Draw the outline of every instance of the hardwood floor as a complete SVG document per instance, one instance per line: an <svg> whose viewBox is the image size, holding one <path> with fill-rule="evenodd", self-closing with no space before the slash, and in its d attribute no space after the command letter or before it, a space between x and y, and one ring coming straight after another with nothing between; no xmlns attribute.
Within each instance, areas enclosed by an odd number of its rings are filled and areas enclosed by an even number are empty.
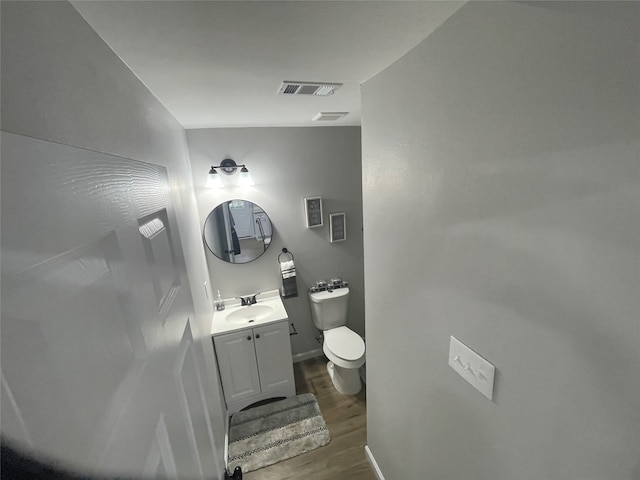
<svg viewBox="0 0 640 480"><path fill-rule="evenodd" d="M243 474L243 480L286 480L290 479L319 480L377 480L365 455L364 448L366 441L366 386L355 396L343 395L337 392L330 379L326 369L326 360L323 356L294 364L297 394L312 392L316 397L331 436L330 444L307 453L261 469Z"/></svg>

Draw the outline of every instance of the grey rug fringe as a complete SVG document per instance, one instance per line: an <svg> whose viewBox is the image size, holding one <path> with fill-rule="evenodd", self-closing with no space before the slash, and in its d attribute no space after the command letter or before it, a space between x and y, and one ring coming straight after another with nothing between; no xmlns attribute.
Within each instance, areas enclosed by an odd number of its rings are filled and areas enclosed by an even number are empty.
<svg viewBox="0 0 640 480"><path fill-rule="evenodd" d="M237 465L245 472L252 471L310 451L329 443L330 436L314 394L307 393L233 414L230 423L228 470L233 471Z"/></svg>

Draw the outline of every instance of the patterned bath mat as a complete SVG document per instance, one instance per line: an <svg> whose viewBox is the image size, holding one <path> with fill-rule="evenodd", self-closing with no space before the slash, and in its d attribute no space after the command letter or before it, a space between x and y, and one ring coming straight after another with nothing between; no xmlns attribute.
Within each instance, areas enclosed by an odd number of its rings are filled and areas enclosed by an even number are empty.
<svg viewBox="0 0 640 480"><path fill-rule="evenodd" d="M241 466L243 472L252 471L310 451L329 443L330 436L314 394L307 393L239 412L233 415L230 422L228 470L233 471L236 466Z"/></svg>

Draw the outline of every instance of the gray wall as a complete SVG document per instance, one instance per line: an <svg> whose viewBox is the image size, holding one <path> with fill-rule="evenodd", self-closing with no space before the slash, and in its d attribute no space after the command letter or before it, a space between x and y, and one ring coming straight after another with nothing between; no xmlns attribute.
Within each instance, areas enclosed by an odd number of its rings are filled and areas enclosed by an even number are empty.
<svg viewBox="0 0 640 480"><path fill-rule="evenodd" d="M194 339L203 353L195 355L203 358L208 369L203 378L203 400L207 406L214 432L215 458L221 458L224 435L223 407L209 335L212 308L202 287L208 276L200 235L199 222L184 130L67 2L2 2L2 131L47 141L166 166L189 278L192 287L196 318L190 318ZM170 356L180 352L180 338L158 326L151 336L164 339L166 343L152 346ZM168 370L166 376L153 376L147 394L150 398L166 389L173 376ZM132 423L130 435L144 445L151 441ZM22 367L26 376L38 366L29 364L27 356ZM14 172L5 171L3 163L2 181L10 181ZM3 219L3 233L15 227ZM47 168L41 165L31 165L25 162L24 169ZM220 474L223 465L219 465L207 475ZM51 348L75 348L75 345L50 345ZM192 455L186 450L177 448L175 454ZM24 216L30 215L29 205L24 205ZM25 255L34 253L28 251L30 242L25 242ZM43 421L56 422L56 417L45 417ZM3 282L5 273L5 251L3 251ZM114 209L120 199L113 197ZM69 244L73 244L75 238L67 238ZM54 385L58 378L48 378ZM100 182L96 182L96 193L100 188ZM82 363L83 357L78 355L77 361ZM21 252L12 252L18 259ZM184 459L177 458L178 465Z"/></svg>
<svg viewBox="0 0 640 480"><path fill-rule="evenodd" d="M363 85L363 186L368 365L368 444L387 479L607 480L640 478L640 338L639 163L640 99L640 19L637 2L470 2L412 51ZM495 398L490 402L448 367L449 335L453 335L496 365ZM388 255L389 244L396 245L397 255Z"/></svg>
<svg viewBox="0 0 640 480"><path fill-rule="evenodd" d="M278 256L284 246L295 255L299 297L284 300L286 309L299 334L291 337L294 356L320 349L315 339L318 334L311 321L307 289L318 280L339 277L350 281L349 327L364 336L361 165L360 127L303 127L298 128L252 128L187 130L187 134L200 221L200 231L209 212L222 201L234 198L243 198L259 205L268 213L274 228L273 243L266 253L253 262L238 265L226 264L206 250L213 292L220 288L223 298L279 288ZM218 190L204 189L209 166L218 164L227 156L248 167L256 185L246 189L235 187ZM312 229L305 228L303 197L323 196L324 226ZM343 211L347 214L347 241L329 243L328 214Z"/></svg>

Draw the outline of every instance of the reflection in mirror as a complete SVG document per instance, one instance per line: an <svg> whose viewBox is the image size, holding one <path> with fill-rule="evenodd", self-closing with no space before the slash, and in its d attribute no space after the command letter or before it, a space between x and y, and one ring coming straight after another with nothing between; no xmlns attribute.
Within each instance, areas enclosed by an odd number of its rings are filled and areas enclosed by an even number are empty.
<svg viewBox="0 0 640 480"><path fill-rule="evenodd" d="M272 226L269 218L265 211L257 205L249 201L240 199L235 199L221 203L211 211L204 223L204 240L210 251L217 257L229 263L246 263L256 259L264 253L270 245L272 237Z"/></svg>

